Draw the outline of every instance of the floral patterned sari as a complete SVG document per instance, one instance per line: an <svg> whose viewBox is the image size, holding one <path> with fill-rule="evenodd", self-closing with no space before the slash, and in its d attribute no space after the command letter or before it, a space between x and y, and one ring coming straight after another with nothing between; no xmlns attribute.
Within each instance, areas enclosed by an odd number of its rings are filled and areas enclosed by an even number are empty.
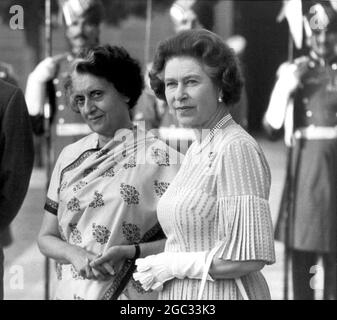
<svg viewBox="0 0 337 320"><path fill-rule="evenodd" d="M141 243L159 239L164 237L156 216L156 209L158 201L179 169L176 159L180 157L175 150L169 149L165 143L150 135L141 130L135 128L132 130L124 129L115 134L114 138L102 148L98 148L98 135L94 133L65 148L62 152L55 166L49 188L46 202L45 210L57 215L61 239L71 244L80 246L96 254L104 253L108 248L117 245ZM117 273L107 281L90 280L82 278L72 265L57 264L57 274L58 282L55 299L116 299L120 297L135 299L154 299L156 295L145 293L142 289L133 279L134 261L126 260L117 269Z"/></svg>

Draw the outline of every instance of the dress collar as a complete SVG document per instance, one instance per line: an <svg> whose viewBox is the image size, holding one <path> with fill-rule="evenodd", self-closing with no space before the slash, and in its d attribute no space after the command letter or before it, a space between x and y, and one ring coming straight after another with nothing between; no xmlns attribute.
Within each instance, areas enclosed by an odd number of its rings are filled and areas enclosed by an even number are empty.
<svg viewBox="0 0 337 320"><path fill-rule="evenodd" d="M226 111L219 112L215 118L214 119L214 125L211 126L211 129L202 129L201 135L200 138L195 141L196 154L197 153L198 153L205 149L213 140L216 135L219 131L219 130L224 128L232 119L232 116L225 110Z"/></svg>

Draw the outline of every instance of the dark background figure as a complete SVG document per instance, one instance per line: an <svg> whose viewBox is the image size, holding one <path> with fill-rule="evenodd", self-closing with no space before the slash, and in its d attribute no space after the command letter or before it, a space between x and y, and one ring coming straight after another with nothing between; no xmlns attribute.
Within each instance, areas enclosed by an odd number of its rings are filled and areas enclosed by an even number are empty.
<svg viewBox="0 0 337 320"><path fill-rule="evenodd" d="M324 299L336 299L336 236L337 194L337 14L326 0L324 2L312 4L304 18L304 23L306 35L306 42L310 50L309 54L296 59L293 63L285 63L279 68L278 79L273 90L264 123L268 132L272 133L276 130L280 130L284 123L286 142L292 149L290 167L284 199L290 201L290 206L283 203L284 207L290 210L281 210L276 228L276 239L284 242L290 251L293 279L294 299L308 300L314 299L314 289L312 285L312 269L318 262L318 258L322 259L324 270Z"/></svg>
<svg viewBox="0 0 337 320"><path fill-rule="evenodd" d="M33 165L34 151L33 146L31 126L24 97L20 89L4 81L0 80L0 242L0 299L3 299L3 266L4 262L3 245L2 241L8 242L9 225L17 214L22 204L28 188Z"/></svg>
<svg viewBox="0 0 337 320"><path fill-rule="evenodd" d="M18 83L12 65L8 64L4 62L0 61L0 79L9 83L15 86L18 86ZM0 234L0 248L4 248L10 245L13 241L11 231L9 226L3 230Z"/></svg>
<svg viewBox="0 0 337 320"><path fill-rule="evenodd" d="M242 56L242 63L244 67L245 81L247 90L248 110L248 126L250 132L260 132L263 115L268 105L268 101L275 79L275 71L280 64L287 59L287 43L288 31L286 22L281 23L277 23L276 19L282 7L282 1L271 0L267 1L263 0L243 0L239 1L234 1L233 20L233 33L242 35L247 41L247 45Z"/></svg>
<svg viewBox="0 0 337 320"><path fill-rule="evenodd" d="M65 36L69 49L66 53L47 58L41 62L28 77L25 95L29 112L33 121L33 129L35 133L42 134L43 109L47 98L51 104L51 121L52 163L54 163L63 147L76 141L91 131L78 114L73 113L67 105L63 87L64 82L68 75L70 64L78 54L99 44L100 26L103 16L103 8L100 0L67 0L59 2L62 7L65 26ZM52 82L53 86L48 85L49 91L46 84Z"/></svg>

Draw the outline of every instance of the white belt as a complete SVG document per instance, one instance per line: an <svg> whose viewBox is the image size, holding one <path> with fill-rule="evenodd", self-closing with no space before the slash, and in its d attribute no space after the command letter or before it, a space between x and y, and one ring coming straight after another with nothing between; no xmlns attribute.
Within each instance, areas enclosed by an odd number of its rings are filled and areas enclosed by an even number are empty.
<svg viewBox="0 0 337 320"><path fill-rule="evenodd" d="M167 140L190 140L194 141L196 137L194 132L193 129L182 128L172 127L163 127L159 128L159 135L162 139Z"/></svg>
<svg viewBox="0 0 337 320"><path fill-rule="evenodd" d="M295 139L299 139L303 138L309 140L322 140L327 139L325 140L333 139L337 139L337 126L333 127L332 127L331 127L309 126L309 127L297 129L294 133L294 137Z"/></svg>
<svg viewBox="0 0 337 320"><path fill-rule="evenodd" d="M68 123L66 124L57 124L56 127L56 135L59 136L67 136L82 135L86 135L92 132L88 125L83 123Z"/></svg>

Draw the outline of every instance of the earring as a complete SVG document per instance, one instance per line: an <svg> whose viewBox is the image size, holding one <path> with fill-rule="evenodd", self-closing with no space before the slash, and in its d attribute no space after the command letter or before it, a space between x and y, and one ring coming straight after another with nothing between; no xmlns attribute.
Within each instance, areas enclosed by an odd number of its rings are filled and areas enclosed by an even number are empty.
<svg viewBox="0 0 337 320"><path fill-rule="evenodd" d="M223 102L223 100L221 96L218 97L218 101L219 103Z"/></svg>

